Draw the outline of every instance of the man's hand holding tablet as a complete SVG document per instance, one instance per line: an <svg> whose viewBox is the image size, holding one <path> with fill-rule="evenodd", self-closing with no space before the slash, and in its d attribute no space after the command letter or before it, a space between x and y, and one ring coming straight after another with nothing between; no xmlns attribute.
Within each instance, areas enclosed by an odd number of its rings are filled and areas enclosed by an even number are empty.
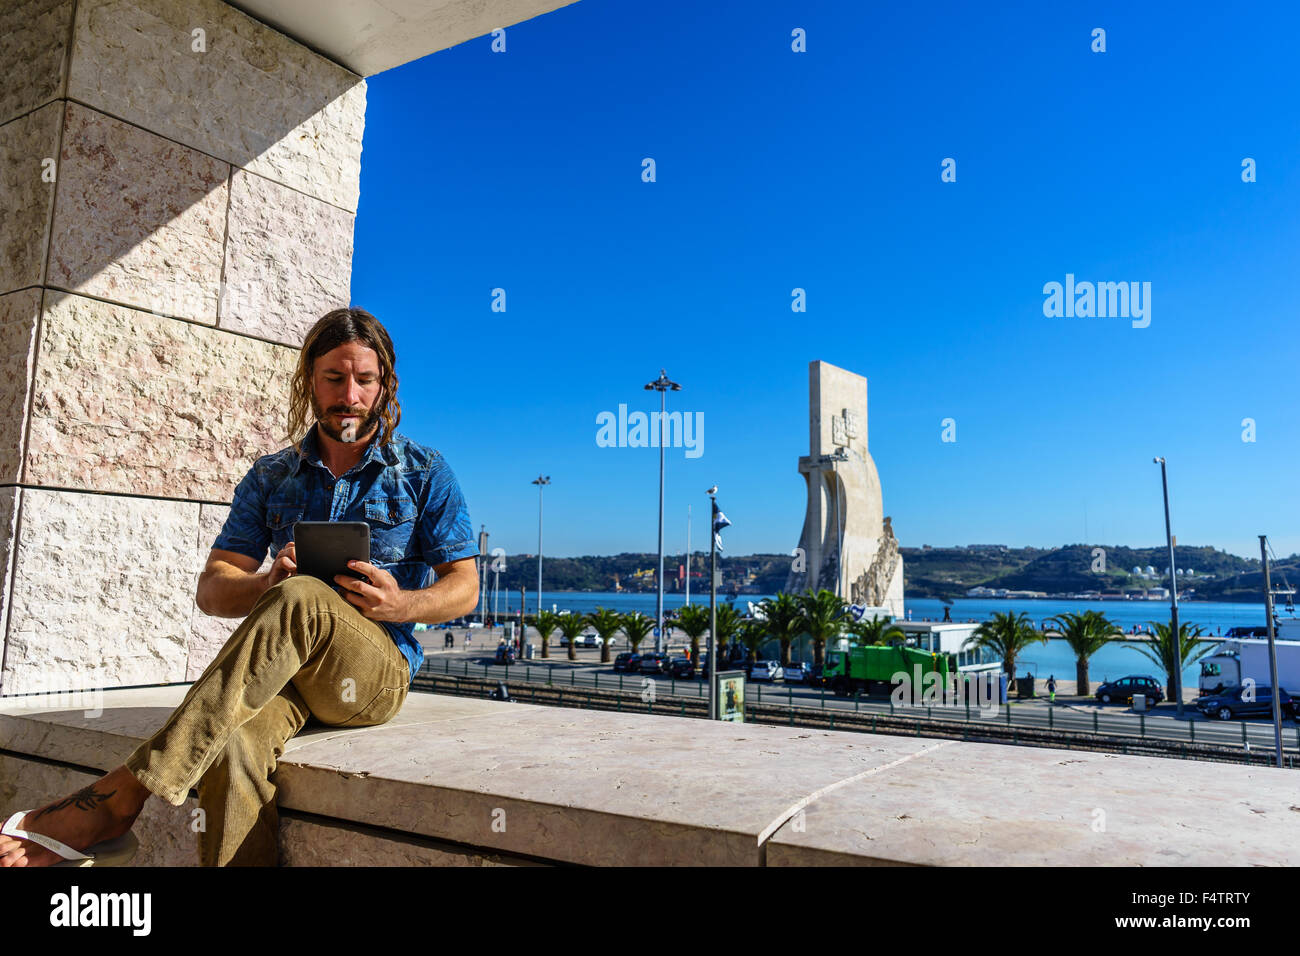
<svg viewBox="0 0 1300 956"><path fill-rule="evenodd" d="M336 575L335 582L344 588L344 597L360 611L364 617L377 621L404 622L410 620L407 604L407 592L401 589L396 580L391 574L364 561L350 561L349 568L364 574L370 583L347 575Z"/></svg>
<svg viewBox="0 0 1300 956"><path fill-rule="evenodd" d="M369 563L370 529L366 522L340 522L300 521L294 524L294 539L277 558L277 563L284 561L282 579L292 573L311 575L340 588L342 596L367 618L376 621L404 622L409 620L407 596L391 573ZM276 582L274 565L271 583ZM301 544L302 552L295 550Z"/></svg>
<svg viewBox="0 0 1300 956"><path fill-rule="evenodd" d="M294 546L294 542L290 541L286 546L279 551L270 569L268 587L275 585L297 572L297 567Z"/></svg>

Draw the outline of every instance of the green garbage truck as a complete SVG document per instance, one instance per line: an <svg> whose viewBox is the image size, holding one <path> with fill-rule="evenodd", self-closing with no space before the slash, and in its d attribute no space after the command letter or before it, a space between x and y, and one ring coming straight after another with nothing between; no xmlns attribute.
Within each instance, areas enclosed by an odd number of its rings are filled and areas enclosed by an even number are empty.
<svg viewBox="0 0 1300 956"><path fill-rule="evenodd" d="M936 673L940 688L948 688L950 676L957 673L956 655L917 649L895 643L888 645L856 645L845 651L832 651L827 654L823 671L826 683L837 696L845 697L860 691L866 694L890 694L895 687L894 676L903 672L914 685L914 693L919 697L927 674Z"/></svg>

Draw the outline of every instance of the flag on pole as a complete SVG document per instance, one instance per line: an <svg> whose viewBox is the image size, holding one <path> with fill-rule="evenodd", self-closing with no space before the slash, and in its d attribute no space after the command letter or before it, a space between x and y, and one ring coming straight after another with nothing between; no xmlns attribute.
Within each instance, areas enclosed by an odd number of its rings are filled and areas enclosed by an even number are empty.
<svg viewBox="0 0 1300 956"><path fill-rule="evenodd" d="M715 499L712 504L713 510L713 521L712 525L716 547L719 551L723 550L720 535L721 529L731 525L731 523L717 506Z"/></svg>

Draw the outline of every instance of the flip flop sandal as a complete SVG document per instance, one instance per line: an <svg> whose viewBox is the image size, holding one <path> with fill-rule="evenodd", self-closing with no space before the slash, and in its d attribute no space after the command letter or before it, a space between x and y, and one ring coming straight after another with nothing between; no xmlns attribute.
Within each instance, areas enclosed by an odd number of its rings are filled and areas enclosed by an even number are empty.
<svg viewBox="0 0 1300 956"><path fill-rule="evenodd" d="M133 858L139 847L139 842L132 830L114 839L102 841L87 849L84 854L49 836L20 829L19 824L29 811L19 811L11 815L0 830L0 834L34 842L54 852L65 859L61 862L50 865L58 867L116 866L125 865Z"/></svg>

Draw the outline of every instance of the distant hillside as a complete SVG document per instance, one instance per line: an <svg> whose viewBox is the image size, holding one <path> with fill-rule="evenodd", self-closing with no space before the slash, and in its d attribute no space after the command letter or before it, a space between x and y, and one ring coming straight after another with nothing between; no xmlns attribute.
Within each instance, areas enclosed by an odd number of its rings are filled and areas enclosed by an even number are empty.
<svg viewBox="0 0 1300 956"><path fill-rule="evenodd" d="M905 588L908 596L951 599L965 595L967 589L978 586L1059 593L1106 591L1167 586L1168 551L1166 547L1142 548L1078 544L1047 550L1029 548L992 550L902 548L905 565ZM1245 559L1210 547L1178 546L1175 559L1180 570L1195 573L1179 575L1180 590L1192 588L1200 599L1255 601L1262 599L1262 576L1258 560ZM1279 585L1284 577L1300 584L1300 557L1292 556L1273 566L1273 579ZM1105 573L1094 572L1094 548L1103 548ZM1154 567L1158 577L1145 579L1131 573L1133 568Z"/></svg>
<svg viewBox="0 0 1300 956"><path fill-rule="evenodd" d="M654 591L658 558L655 553L623 553L611 556L553 557L543 555L543 586L546 590L613 591L616 579L626 591ZM792 558L783 554L730 555L720 552L718 565L724 591L734 588L750 593L773 593L785 586ZM524 587L533 592L537 584L537 558L535 554L505 556L505 570L500 576L500 587L514 591ZM684 554L665 554L664 567L666 592L672 593L683 589L678 569L684 564ZM708 591L708 552L694 555L691 584L692 596ZM494 574L489 562L488 585L492 586Z"/></svg>
<svg viewBox="0 0 1300 956"><path fill-rule="evenodd" d="M1131 574L1132 568L1152 566L1162 576L1168 561L1166 547L1134 548L1077 544L1051 549L980 546L965 548L903 548L905 596L956 599L977 586L1058 593L1161 587L1159 578L1143 579ZM640 552L605 556L545 557L543 586L548 590L613 591L616 576L624 591L655 591L656 554ZM1192 588L1198 599L1254 602L1262 599L1262 577L1258 560L1246 559L1208 547L1179 546L1175 551L1178 567L1196 573L1179 577L1180 590ZM792 559L788 554L718 555L723 590L754 594L775 593L785 586ZM500 586L513 591L536 588L537 563L536 554L506 555ZM1294 555L1272 566L1275 587L1287 581L1300 587L1300 556ZM694 555L691 596L708 594L708 552ZM682 590L678 570L684 559L680 553L665 555L665 582L667 594ZM1101 575L1092 571L1095 547L1104 547L1106 573ZM494 576L489 563L488 585Z"/></svg>

